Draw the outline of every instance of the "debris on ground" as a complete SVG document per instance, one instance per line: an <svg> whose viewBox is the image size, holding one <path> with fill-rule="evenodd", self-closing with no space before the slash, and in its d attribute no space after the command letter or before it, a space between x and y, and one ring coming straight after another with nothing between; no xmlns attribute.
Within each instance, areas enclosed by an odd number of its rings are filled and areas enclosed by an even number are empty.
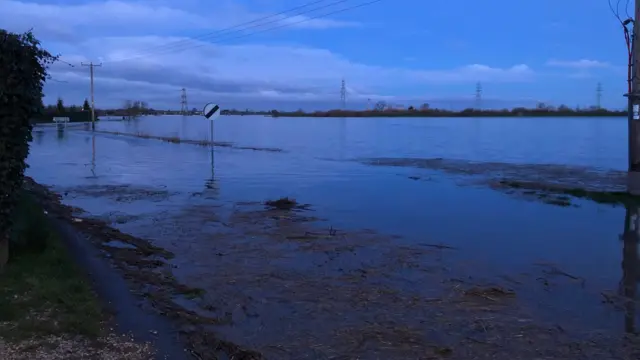
<svg viewBox="0 0 640 360"><path fill-rule="evenodd" d="M284 210L288 210L297 209L305 206L300 204L299 204L294 198L283 197L276 200L268 200L264 202L265 206L272 209Z"/></svg>

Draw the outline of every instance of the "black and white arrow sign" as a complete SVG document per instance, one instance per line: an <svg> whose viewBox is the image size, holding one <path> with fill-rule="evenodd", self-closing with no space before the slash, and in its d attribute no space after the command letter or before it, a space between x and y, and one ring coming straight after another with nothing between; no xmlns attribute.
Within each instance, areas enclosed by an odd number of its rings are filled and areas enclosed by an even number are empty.
<svg viewBox="0 0 640 360"><path fill-rule="evenodd" d="M216 119L220 114L221 110L219 106L213 103L208 103L210 104L205 105L203 112L204 115L207 119L212 120Z"/></svg>

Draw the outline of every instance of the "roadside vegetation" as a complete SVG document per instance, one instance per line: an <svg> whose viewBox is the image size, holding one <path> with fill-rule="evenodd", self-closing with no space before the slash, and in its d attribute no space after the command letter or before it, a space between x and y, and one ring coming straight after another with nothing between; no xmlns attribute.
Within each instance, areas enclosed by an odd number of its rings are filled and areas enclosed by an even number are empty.
<svg viewBox="0 0 640 360"><path fill-rule="evenodd" d="M151 347L145 344L139 344L125 337L115 335L109 329L109 316L105 314L85 275L78 269L34 196L23 191L13 214L13 226L10 239L11 255L5 271L0 277L0 359L61 359L80 358L149 359L153 356Z"/></svg>
<svg viewBox="0 0 640 360"><path fill-rule="evenodd" d="M64 333L97 337L100 333L103 319L100 306L89 285L77 270L53 230L49 225L47 217L31 195L23 193L14 214L14 223L10 246L12 250L7 269L0 279L0 336L4 339L22 339L34 336Z"/></svg>
<svg viewBox="0 0 640 360"><path fill-rule="evenodd" d="M152 353L149 346L137 344L129 339L113 334L108 327L109 321L83 273L78 271L55 232L36 197L24 190L24 174L32 133L32 121L44 113L42 89L47 78L47 67L58 59L42 48L32 33L16 34L0 29L0 123L2 127L0 134L0 249L0 360L23 359L149 359Z"/></svg>

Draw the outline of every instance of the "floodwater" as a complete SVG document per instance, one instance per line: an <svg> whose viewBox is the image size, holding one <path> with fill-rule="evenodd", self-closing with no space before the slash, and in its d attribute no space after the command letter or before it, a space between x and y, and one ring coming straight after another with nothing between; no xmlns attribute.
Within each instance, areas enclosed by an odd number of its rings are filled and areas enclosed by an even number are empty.
<svg viewBox="0 0 640 360"><path fill-rule="evenodd" d="M450 295L460 284L509 287L520 301L517 308L501 307L515 319L534 319L580 336L598 331L615 334L634 331L638 319L629 301L613 301L624 287L627 299L636 297L629 290L639 277L637 245L621 237L635 210L579 200L570 208L510 196L485 186L460 184L458 175L410 166L374 166L360 159L402 158L423 159L436 158L508 164L553 164L621 171L626 165L626 122L624 118L324 119L223 116L215 121L214 140L248 147L281 148L282 152L257 151L227 147L211 148L101 133L93 135L85 125L70 125L64 130L46 126L35 128L27 174L65 195L64 201L97 217L110 220L119 229L150 240L176 254L174 261L176 277L187 284L207 290L205 297L195 305L203 315L229 320L215 328L223 337L276 358L315 358L357 353L364 358L414 358L425 350L419 343L439 341L451 347L451 340L425 331L425 319L446 311L430 303ZM97 123L97 130L201 140L209 137L210 123L200 117L162 116L129 121ZM264 210L261 202L286 196L310 205L310 210L285 213ZM469 324L450 320L447 326Z"/></svg>

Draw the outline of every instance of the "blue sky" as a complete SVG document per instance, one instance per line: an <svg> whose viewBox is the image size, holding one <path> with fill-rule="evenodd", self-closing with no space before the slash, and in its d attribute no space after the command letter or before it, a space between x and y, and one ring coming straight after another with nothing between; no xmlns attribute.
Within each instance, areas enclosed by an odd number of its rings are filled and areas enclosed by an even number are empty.
<svg viewBox="0 0 640 360"><path fill-rule="evenodd" d="M611 13L607 0L570 0L506 1L382 0L374 4L298 24L292 22L365 3L370 0L347 0L332 6L337 0L327 0L299 11L328 7L293 18L270 18L273 23L225 36L216 35L194 40L189 39L306 4L310 0L172 0L111 1L49 0L34 1L0 0L0 24L12 31L23 31L33 27L45 46L72 64L88 61L103 62L103 67L96 69L96 102L99 107L117 106L128 99L145 100L156 108L178 108L180 88L185 87L194 108L212 100L226 107L255 108L323 108L339 106L340 79L344 77L347 83L349 108L367 107L367 99L405 105L428 102L436 106L454 108L472 106L476 82L482 82L484 107L509 107L517 105L532 105L539 101L557 105L588 106L596 104L596 84L601 81L603 87L602 104L608 107L624 108L626 51L620 24ZM51 69L54 80L46 86L47 103L60 96L71 102L80 103L88 94L88 69L58 64ZM235 39L228 38L280 25L290 25L284 28ZM620 2L621 16L625 17L626 0Z"/></svg>

